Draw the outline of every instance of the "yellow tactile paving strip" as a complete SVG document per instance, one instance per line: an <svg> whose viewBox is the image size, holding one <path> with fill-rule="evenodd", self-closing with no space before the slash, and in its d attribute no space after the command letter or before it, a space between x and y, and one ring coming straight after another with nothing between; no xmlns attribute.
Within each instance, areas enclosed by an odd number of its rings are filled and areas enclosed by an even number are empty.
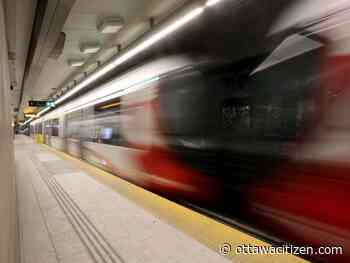
<svg viewBox="0 0 350 263"><path fill-rule="evenodd" d="M289 254L275 255L238 255L233 252L236 246L244 245L265 246L269 246L269 244L233 228L219 222L199 213L168 200L155 194L128 182L114 175L67 154L56 150L43 144L43 146L47 149L64 159L71 162L97 180L122 195L131 200L158 217L179 229L211 249L218 252L222 244L226 243L231 244L232 252L227 255L234 262L257 262L261 263L268 262L284 262L288 263L301 262L308 262L298 257Z"/></svg>

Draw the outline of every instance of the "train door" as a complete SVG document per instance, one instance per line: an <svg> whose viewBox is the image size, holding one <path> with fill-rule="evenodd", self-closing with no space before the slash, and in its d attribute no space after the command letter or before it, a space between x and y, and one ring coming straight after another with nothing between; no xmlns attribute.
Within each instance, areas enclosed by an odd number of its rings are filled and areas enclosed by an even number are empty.
<svg viewBox="0 0 350 263"><path fill-rule="evenodd" d="M67 123L67 119L66 115L62 115L60 119L60 121L62 124L60 127L60 135L62 139L62 150L63 152L67 152Z"/></svg>
<svg viewBox="0 0 350 263"><path fill-rule="evenodd" d="M44 143L50 146L51 146L51 140L52 132L51 121L49 120L44 122Z"/></svg>

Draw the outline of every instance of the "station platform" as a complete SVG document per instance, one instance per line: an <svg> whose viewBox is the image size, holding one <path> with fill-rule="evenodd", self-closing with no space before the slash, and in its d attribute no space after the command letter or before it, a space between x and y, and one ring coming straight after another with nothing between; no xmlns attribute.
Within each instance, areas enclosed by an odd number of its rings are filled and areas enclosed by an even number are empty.
<svg viewBox="0 0 350 263"><path fill-rule="evenodd" d="M269 256L240 256L227 253L225 256L219 253L219 245L228 242L232 244L264 244L264 243L225 225L145 190L79 160L54 150L44 145L35 144L31 137L17 136L15 140L15 155L17 170L17 187L20 258L21 263L74 263L78 262L89 263L115 263L150 262L169 263L192 262L301 262L304 261L291 255Z"/></svg>

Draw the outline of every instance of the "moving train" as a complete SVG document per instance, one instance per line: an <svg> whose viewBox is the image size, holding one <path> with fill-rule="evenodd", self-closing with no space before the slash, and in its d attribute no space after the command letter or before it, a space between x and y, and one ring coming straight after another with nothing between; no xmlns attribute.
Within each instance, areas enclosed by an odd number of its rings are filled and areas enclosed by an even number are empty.
<svg viewBox="0 0 350 263"><path fill-rule="evenodd" d="M30 135L37 139L42 138L45 144L95 165L140 186L175 200L181 201L211 210L246 224L262 233L293 244L318 247L328 245L341 246L344 250L342 255L312 255L314 260L337 262L347 262L350 258L350 212L348 204L350 200L349 186L350 158L350 89L347 89L350 70L350 56L329 55L329 44L321 38L309 37L304 34L293 34L285 38L270 52L235 61L212 57L193 55L177 55L156 59L134 69L52 111L30 124Z"/></svg>

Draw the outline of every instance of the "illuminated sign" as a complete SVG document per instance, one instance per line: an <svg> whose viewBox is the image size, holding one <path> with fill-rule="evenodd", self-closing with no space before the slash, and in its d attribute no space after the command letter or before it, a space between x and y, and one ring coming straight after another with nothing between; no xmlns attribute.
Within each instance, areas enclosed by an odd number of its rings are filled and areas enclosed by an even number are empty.
<svg viewBox="0 0 350 263"><path fill-rule="evenodd" d="M51 101L37 100L33 100L29 101L29 107L55 107L55 102L50 100Z"/></svg>

